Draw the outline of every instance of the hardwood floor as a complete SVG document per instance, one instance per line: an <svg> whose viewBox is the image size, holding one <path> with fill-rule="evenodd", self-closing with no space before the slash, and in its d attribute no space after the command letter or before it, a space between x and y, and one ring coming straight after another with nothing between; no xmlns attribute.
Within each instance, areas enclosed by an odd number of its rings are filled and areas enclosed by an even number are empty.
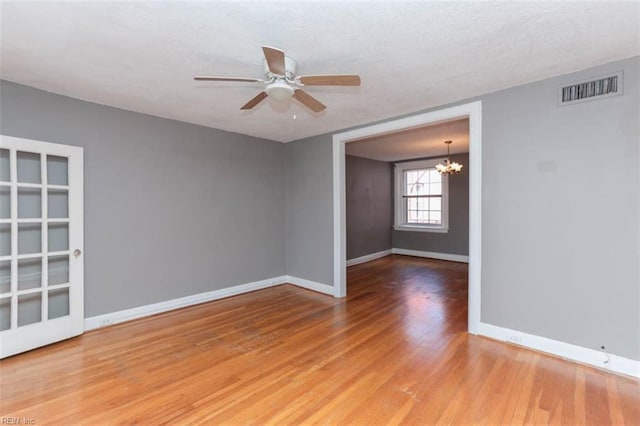
<svg viewBox="0 0 640 426"><path fill-rule="evenodd" d="M526 350L467 334L467 266L463 264L393 255L348 269L348 299L338 299L285 285L184 309L90 332L80 337L0 361L0 415L33 419L36 424L195 424L338 424L342 425L423 424L640 424L640 382Z"/></svg>

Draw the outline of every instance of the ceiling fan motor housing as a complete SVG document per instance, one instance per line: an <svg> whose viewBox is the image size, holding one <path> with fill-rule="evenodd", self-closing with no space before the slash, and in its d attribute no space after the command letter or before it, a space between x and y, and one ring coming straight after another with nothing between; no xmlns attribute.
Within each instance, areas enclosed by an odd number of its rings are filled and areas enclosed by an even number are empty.
<svg viewBox="0 0 640 426"><path fill-rule="evenodd" d="M289 80L294 80L297 73L297 62L289 56L285 56L285 76L281 76L279 77L284 77ZM264 72L268 78L274 77L278 78L278 75L273 74L270 70L266 58L263 62L264 64Z"/></svg>

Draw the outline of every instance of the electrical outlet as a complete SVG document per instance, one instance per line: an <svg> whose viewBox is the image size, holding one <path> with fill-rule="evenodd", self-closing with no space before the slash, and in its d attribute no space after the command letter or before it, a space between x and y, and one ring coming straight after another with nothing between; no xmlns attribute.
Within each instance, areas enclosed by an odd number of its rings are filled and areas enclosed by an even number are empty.
<svg viewBox="0 0 640 426"><path fill-rule="evenodd" d="M520 345L522 344L522 337L518 335L514 334L510 334L506 336L506 340L509 342Z"/></svg>
<svg viewBox="0 0 640 426"><path fill-rule="evenodd" d="M109 317L110 318L104 318L100 320L99 327L104 327L112 325L114 321L113 322L113 318Z"/></svg>

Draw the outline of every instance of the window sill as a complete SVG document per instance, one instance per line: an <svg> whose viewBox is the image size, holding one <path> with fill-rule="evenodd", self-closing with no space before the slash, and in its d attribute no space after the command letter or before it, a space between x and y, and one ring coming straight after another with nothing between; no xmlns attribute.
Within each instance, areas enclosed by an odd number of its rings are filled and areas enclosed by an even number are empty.
<svg viewBox="0 0 640 426"><path fill-rule="evenodd" d="M440 227L417 226L413 225L395 225L393 230L402 231L424 232L443 233L448 233L448 228Z"/></svg>

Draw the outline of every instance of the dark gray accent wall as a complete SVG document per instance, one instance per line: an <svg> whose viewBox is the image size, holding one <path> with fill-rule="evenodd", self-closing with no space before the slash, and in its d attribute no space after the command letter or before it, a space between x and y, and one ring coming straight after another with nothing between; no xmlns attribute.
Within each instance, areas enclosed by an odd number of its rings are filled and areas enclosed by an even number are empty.
<svg viewBox="0 0 640 426"><path fill-rule="evenodd" d="M449 231L445 233L404 231L392 230L393 248L397 248L468 256L469 245L469 154L464 154L450 155L451 160L463 165L462 173L449 177Z"/></svg>
<svg viewBox="0 0 640 426"><path fill-rule="evenodd" d="M640 361L640 190L639 159L640 127L640 56L459 102L482 100L482 281L481 306L483 322L513 329L596 350L604 344L611 353ZM295 148L298 153L308 151L322 156L313 158L314 168L324 179L312 183L314 193L298 187L297 211L309 205L319 208L314 217L319 220L296 247L302 251L313 250L314 265L298 264L297 275L304 277L309 266L317 281L333 284L333 248L325 242L327 230L333 228L332 204L321 205L316 198L319 192L323 198L332 189L332 135L327 134L298 142ZM624 74L624 95L561 107L557 105L557 90L559 85L623 70ZM315 248L317 240L322 242L322 249ZM291 232L287 238L296 238Z"/></svg>
<svg viewBox="0 0 640 426"><path fill-rule="evenodd" d="M346 223L347 245L347 259L352 259L378 252L391 249L391 234L393 223L393 167L391 163L347 155L345 163L346 197Z"/></svg>
<svg viewBox="0 0 640 426"><path fill-rule="evenodd" d="M285 146L279 143L81 101L8 82L2 81L0 85L0 132L6 135L85 147L85 312L88 317L283 275L285 270Z"/></svg>

